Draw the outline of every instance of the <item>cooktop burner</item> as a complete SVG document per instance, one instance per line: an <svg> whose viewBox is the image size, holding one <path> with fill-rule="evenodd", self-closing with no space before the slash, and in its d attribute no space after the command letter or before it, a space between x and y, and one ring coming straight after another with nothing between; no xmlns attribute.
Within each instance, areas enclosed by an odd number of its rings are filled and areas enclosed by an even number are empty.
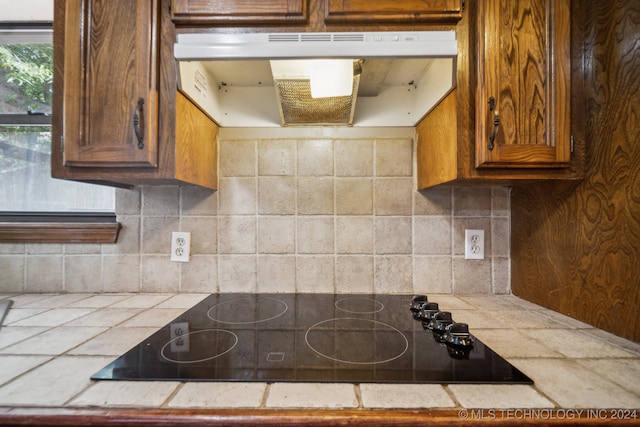
<svg viewBox="0 0 640 427"><path fill-rule="evenodd" d="M531 380L475 337L467 324L455 322L450 313L425 296L342 294L213 294L208 297L92 376L93 380L150 380L207 381L282 381L420 383L513 383L532 384Z"/></svg>

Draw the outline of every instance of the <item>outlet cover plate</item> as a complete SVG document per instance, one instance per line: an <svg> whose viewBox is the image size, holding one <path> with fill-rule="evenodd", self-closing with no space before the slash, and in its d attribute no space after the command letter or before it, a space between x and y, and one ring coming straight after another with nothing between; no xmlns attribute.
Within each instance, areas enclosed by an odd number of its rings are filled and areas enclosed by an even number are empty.
<svg viewBox="0 0 640 427"><path fill-rule="evenodd" d="M172 232L171 243L171 261L185 262L189 262L190 252L190 248L191 232Z"/></svg>
<svg viewBox="0 0 640 427"><path fill-rule="evenodd" d="M484 259L484 252L485 248L484 241L484 230L478 229L465 229L465 259L473 259L480 260Z"/></svg>

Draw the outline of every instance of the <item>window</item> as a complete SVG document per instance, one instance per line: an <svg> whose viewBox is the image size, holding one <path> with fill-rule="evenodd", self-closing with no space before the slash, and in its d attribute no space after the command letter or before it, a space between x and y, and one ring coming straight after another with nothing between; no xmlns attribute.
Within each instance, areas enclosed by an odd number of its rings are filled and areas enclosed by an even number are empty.
<svg viewBox="0 0 640 427"><path fill-rule="evenodd" d="M53 75L52 52L52 23L0 23L0 242L15 241L26 242L99 242L114 241L117 236L103 240L93 224L100 228L117 226L115 219L115 189L108 187L55 179L50 177L51 135L51 107ZM70 231L73 236L66 236ZM87 232L94 236L86 236Z"/></svg>

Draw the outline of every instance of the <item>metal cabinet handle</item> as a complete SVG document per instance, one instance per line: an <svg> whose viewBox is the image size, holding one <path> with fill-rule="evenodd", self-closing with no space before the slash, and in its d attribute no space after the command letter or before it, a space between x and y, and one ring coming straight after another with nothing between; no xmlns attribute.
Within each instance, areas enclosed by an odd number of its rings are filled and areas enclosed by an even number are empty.
<svg viewBox="0 0 640 427"><path fill-rule="evenodd" d="M498 111L496 107L496 102L494 98L495 97L491 97L487 100L490 106L490 111L493 111L493 129L489 137L489 142L487 146L488 150L493 150L494 146L495 146L494 142L498 132L500 124L500 119Z"/></svg>
<svg viewBox="0 0 640 427"><path fill-rule="evenodd" d="M133 124L134 130L138 143L137 145L139 149L143 149L144 147L145 119L144 121L144 107L143 109L144 102L144 98L139 98L137 102L137 106L134 112L133 119Z"/></svg>

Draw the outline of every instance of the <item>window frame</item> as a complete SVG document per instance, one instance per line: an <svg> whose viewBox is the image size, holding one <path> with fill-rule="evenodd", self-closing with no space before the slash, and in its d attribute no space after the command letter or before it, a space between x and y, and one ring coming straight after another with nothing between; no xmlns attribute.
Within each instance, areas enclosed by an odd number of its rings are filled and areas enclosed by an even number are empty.
<svg viewBox="0 0 640 427"><path fill-rule="evenodd" d="M37 211L26 212L0 211L0 243L116 243L121 226L117 221L115 212L41 212ZM0 33L9 44L12 38L20 42L42 42L45 37L49 38L48 42L53 43L53 26L51 22L18 23L2 22L0 26ZM23 114L0 114L0 126L22 125L47 126L52 125L52 116L55 112L48 114L28 111Z"/></svg>

